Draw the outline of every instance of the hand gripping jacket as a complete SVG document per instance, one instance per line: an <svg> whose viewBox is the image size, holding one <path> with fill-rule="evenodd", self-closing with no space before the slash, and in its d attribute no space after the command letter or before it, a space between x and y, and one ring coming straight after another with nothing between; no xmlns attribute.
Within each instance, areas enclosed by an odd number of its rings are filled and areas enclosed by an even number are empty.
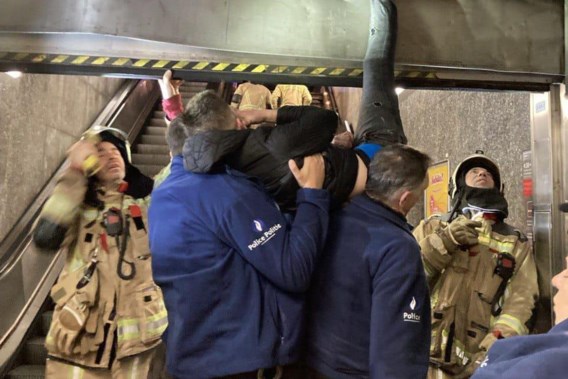
<svg viewBox="0 0 568 379"><path fill-rule="evenodd" d="M430 354L430 360L433 365L452 375L470 375L477 366L477 361L483 361L483 356L497 338L528 334L526 323L530 318L538 293L536 268L530 244L522 234L503 222L496 222L483 219L479 234L479 243L464 251L457 247L451 251L446 248L439 234L447 224L438 218L431 218L420 223L413 232L421 247L423 261L431 293L432 315L432 336ZM515 262L513 275L508 281L503 294L499 299L499 311L496 316L492 316L492 304L504 279L495 273L499 255L505 252L513 257Z"/></svg>
<svg viewBox="0 0 568 379"><path fill-rule="evenodd" d="M106 207L101 210L86 206L83 202L87 186L87 179L79 172L70 169L63 173L52 195L42 210L39 222L58 224L58 231L66 231L61 247L67 248L66 263L57 283L50 292L56 305L51 326L46 341L46 345L49 355L55 359L61 359L77 365L94 368L108 368L114 353L118 359L146 351L160 344L160 338L167 325L167 316L161 292L152 279L151 262L147 233L147 205L145 200L136 200L129 196L114 190L98 188L98 195ZM120 239L107 235L103 222L103 214L113 207L121 210L125 228ZM35 230L35 243L41 246L42 233ZM127 239L121 266L119 250L124 244L123 239ZM120 277L118 267L127 274ZM116 353L111 351L116 343Z"/></svg>

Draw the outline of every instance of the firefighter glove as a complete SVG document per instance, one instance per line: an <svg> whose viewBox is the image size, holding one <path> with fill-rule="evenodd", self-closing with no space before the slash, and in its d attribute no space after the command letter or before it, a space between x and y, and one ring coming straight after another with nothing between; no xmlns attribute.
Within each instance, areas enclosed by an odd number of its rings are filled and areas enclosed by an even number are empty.
<svg viewBox="0 0 568 379"><path fill-rule="evenodd" d="M469 219L464 216L460 216L443 229L440 235L445 246L450 251L454 251L458 247L470 247L478 244L478 232L475 228L481 227L481 221L474 221Z"/></svg>

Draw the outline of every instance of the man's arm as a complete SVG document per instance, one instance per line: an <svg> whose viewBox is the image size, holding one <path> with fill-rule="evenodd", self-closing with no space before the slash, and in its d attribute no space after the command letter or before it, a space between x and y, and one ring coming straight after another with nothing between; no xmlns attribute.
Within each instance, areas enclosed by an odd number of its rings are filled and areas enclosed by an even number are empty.
<svg viewBox="0 0 568 379"><path fill-rule="evenodd" d="M33 236L34 243L40 248L48 250L57 250L63 245L67 245L72 242L68 239L72 234L72 230L79 214L80 207L83 202L87 188L87 179L82 171L83 163L87 157L97 154L97 150L92 143L85 141L79 141L70 148L68 154L69 168L63 172L59 178L52 194L43 207L36 225Z"/></svg>
<svg viewBox="0 0 568 379"><path fill-rule="evenodd" d="M236 90L232 97L231 102L231 104L230 104L232 108L238 109L240 103L241 103L244 90L243 89L243 85L239 85Z"/></svg>
<svg viewBox="0 0 568 379"><path fill-rule="evenodd" d="M462 249L478 244L476 227L482 225L477 221L472 221L461 215L449 224L434 218L423 221L414 229L413 233L420 246L423 262L428 282L430 288L433 288L438 279L440 274L447 266L453 260L454 265L467 267L468 253Z"/></svg>
<svg viewBox="0 0 568 379"><path fill-rule="evenodd" d="M173 79L171 70L167 70L163 75L162 79L158 80L162 96L162 106L166 116L166 122L171 121L183 112L183 102L179 91L182 81Z"/></svg>
<svg viewBox="0 0 568 379"><path fill-rule="evenodd" d="M526 324L530 318L539 292L538 289L536 265L534 259L531 247L528 241L518 241L515 249L518 251L516 264L518 269L507 286L505 293L502 312L495 321L493 329L499 331L503 337L528 334L528 330Z"/></svg>
<svg viewBox="0 0 568 379"><path fill-rule="evenodd" d="M286 106L278 109L276 121L277 125L271 133L267 141L270 151L286 156L290 156L294 157L314 154L322 151L328 147L333 139L334 134L337 127L338 119L337 115L332 111L310 106Z"/></svg>
<svg viewBox="0 0 568 379"><path fill-rule="evenodd" d="M307 290L319 251L323 248L327 232L329 217L329 195L327 191L318 189L323 182L323 157L306 157L304 167L300 171L296 166L292 171L303 188L298 191L297 202L298 208L293 222L290 226L271 198L261 190L247 192L238 203L233 205L226 213L218 235L231 246L250 264L277 287L290 292L302 292ZM317 159L315 165L313 159Z"/></svg>
<svg viewBox="0 0 568 379"><path fill-rule="evenodd" d="M377 257L376 261L370 264L373 285L372 292L372 304L370 325L369 374L370 379L395 378L425 378L427 374L430 344L430 305L429 294L421 261L419 249L414 241L397 240L385 247L386 252Z"/></svg>

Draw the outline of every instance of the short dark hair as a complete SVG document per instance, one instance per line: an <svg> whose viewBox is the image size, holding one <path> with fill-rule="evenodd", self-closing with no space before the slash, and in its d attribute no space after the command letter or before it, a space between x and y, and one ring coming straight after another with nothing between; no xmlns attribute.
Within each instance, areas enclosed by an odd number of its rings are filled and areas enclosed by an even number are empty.
<svg viewBox="0 0 568 379"><path fill-rule="evenodd" d="M376 154L369 167L368 174L368 178L365 191L370 198L383 202L388 203L397 192L401 190L415 191L420 188L427 174L428 167L431 163L431 159L427 154L406 145L399 144L396 144L385 147Z"/></svg>
<svg viewBox="0 0 568 379"><path fill-rule="evenodd" d="M182 153L184 143L187 138L201 131L213 129L222 130L228 130L235 129L235 117L229 105L219 97L211 90L206 90L195 95L188 103L184 112L174 119L170 124L166 132L166 138L170 151L174 156Z"/></svg>

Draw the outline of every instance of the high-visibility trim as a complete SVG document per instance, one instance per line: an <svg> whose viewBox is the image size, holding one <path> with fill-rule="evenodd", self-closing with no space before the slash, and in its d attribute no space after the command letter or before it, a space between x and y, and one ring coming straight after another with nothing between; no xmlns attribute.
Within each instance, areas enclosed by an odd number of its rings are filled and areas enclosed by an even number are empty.
<svg viewBox="0 0 568 379"><path fill-rule="evenodd" d="M140 361L140 356L136 356L133 360L130 374L130 378L133 379L138 379L138 369Z"/></svg>
<svg viewBox="0 0 568 379"><path fill-rule="evenodd" d="M501 314L496 320L494 325L502 324L507 326L514 330L518 335L524 335L528 334L528 328L517 318L509 314Z"/></svg>
<svg viewBox="0 0 568 379"><path fill-rule="evenodd" d="M136 339L140 339L140 332L139 323L138 319L122 319L118 321L117 334L118 338L118 342L123 342L129 340Z"/></svg>
<svg viewBox="0 0 568 379"><path fill-rule="evenodd" d="M82 379L84 375L84 369L83 369L80 367L72 365L68 365L70 373L70 374L69 378L74 379Z"/></svg>
<svg viewBox="0 0 568 379"><path fill-rule="evenodd" d="M515 242L511 241L499 241L491 238L491 234L484 233L480 233L478 237L479 244L489 247L490 250L501 253L505 252L511 254L513 251L515 246Z"/></svg>

